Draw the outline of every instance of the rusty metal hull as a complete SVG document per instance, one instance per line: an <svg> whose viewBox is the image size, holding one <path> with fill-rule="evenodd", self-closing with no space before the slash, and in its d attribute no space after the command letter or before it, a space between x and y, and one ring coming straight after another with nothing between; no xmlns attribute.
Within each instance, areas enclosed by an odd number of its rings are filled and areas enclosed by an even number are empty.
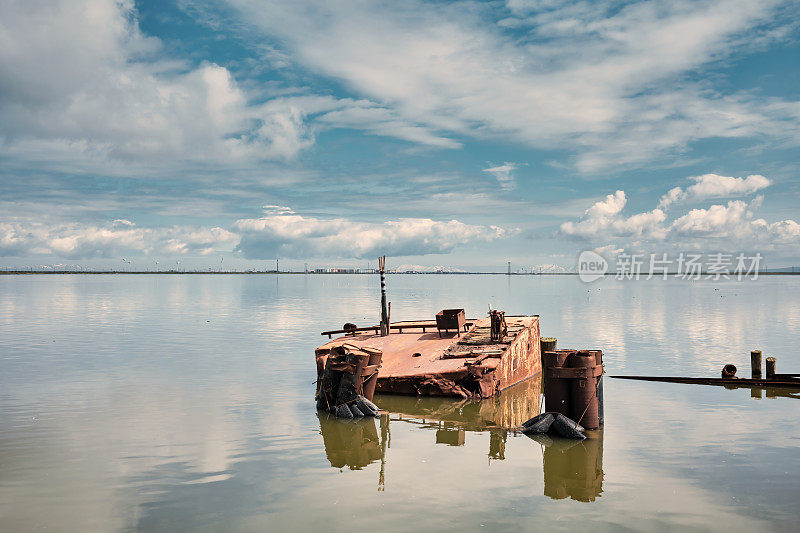
<svg viewBox="0 0 800 533"><path fill-rule="evenodd" d="M334 339L316 350L317 366L324 365L324 360L334 347L346 342L383 351L382 365L378 374L375 392L382 393L469 398L488 398L505 389L539 374L541 370L540 335L538 316L507 317L509 335L499 343L488 342L489 319L474 320L468 331L459 335L455 332L439 336L438 332L421 332L410 327L414 322L392 323L393 333L383 337L367 331ZM403 333L394 333L395 326L404 326Z"/></svg>

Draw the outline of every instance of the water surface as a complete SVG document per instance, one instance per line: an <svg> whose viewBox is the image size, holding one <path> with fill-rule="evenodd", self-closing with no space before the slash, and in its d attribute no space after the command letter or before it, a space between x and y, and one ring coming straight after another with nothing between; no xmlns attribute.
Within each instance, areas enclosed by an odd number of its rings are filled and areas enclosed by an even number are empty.
<svg viewBox="0 0 800 533"><path fill-rule="evenodd" d="M796 502L800 493L800 401L785 391L756 392L711 387L607 380L605 387L606 427L584 443L535 441L504 428L512 422L538 410L539 384L534 380L486 402L459 402L439 399L377 396L375 401L392 413L384 419L342 424L314 411L314 348L325 340L318 333L351 322L361 325L377 323L379 282L376 275L56 275L52 276L0 276L0 521L3 530L116 531L123 530L354 531L574 529L577 525L601 529L787 530L800 518ZM746 376L753 347L778 357L778 372L800 372L796 343L800 329L800 277L764 277L756 281L601 281L587 286L572 276L402 276L388 277L393 320L431 318L441 308L466 307L468 316L482 316L489 303L512 314L541 314L542 334L558 337L560 347L602 348L609 373L716 376L725 362L735 363Z"/></svg>

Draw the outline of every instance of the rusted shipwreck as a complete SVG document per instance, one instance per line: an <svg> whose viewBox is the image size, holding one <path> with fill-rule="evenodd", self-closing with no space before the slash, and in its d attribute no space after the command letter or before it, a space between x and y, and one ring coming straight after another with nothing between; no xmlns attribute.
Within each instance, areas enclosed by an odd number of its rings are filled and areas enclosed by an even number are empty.
<svg viewBox="0 0 800 533"><path fill-rule="evenodd" d="M343 345L374 351L379 350L382 354L375 391L381 393L469 398L487 398L541 373L540 327L538 315L524 316L508 316L495 312L482 319L465 319L463 310L444 310L435 321L384 322L381 326L357 328L349 323L345 329L322 332L332 340L315 350L318 376L321 383L328 357L342 350Z"/></svg>

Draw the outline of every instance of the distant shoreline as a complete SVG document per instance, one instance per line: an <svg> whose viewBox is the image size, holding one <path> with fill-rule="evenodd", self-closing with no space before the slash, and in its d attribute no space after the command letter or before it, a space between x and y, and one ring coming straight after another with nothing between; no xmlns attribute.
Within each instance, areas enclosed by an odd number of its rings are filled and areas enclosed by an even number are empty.
<svg viewBox="0 0 800 533"><path fill-rule="evenodd" d="M277 275L330 275L334 276L349 275L370 275L374 276L378 273L340 272L313 272L291 271L220 271L215 272L203 271L117 271L55 271L35 270L31 271L19 270L11 270L7 271L0 271L0 275L146 275ZM514 276L578 276L575 272L520 273L495 272L386 272L392 275L491 275ZM757 276L790 275L800 275L800 272L759 272ZM714 276L717 274L702 272L700 276ZM615 277L616 273L605 273L605 277ZM667 272L667 276L673 277L680 274ZM647 272L642 272L639 276L648 276ZM662 272L653 276L654 278L662 276ZM728 276L735 276L735 274L728 274Z"/></svg>
<svg viewBox="0 0 800 533"><path fill-rule="evenodd" d="M136 275L140 274L157 275L226 275L230 274L241 275L262 275L266 274L273 275L277 274L284 275L331 275L335 276L346 275L366 275L377 276L378 272L313 272L291 271L203 271L122 271L63 271L37 270L31 271L18 270L14 271L0 271L0 275L66 275L70 274L83 275L108 275L113 274ZM386 272L392 275L510 275L506 272ZM512 273L511 276L552 275L577 275L577 273L566 272L562 273Z"/></svg>

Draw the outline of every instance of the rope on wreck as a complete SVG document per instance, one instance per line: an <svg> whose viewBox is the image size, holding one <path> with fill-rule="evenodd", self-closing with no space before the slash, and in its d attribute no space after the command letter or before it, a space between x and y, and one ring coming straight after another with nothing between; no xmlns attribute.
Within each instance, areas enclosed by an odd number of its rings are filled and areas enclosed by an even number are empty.
<svg viewBox="0 0 800 533"><path fill-rule="evenodd" d="M600 384L604 374L606 373L603 370L603 374L601 374L600 378L596 380L595 390L592 397L590 397L583 412L580 418L576 422L579 426L581 422L593 400L597 397L599 389Z"/></svg>

